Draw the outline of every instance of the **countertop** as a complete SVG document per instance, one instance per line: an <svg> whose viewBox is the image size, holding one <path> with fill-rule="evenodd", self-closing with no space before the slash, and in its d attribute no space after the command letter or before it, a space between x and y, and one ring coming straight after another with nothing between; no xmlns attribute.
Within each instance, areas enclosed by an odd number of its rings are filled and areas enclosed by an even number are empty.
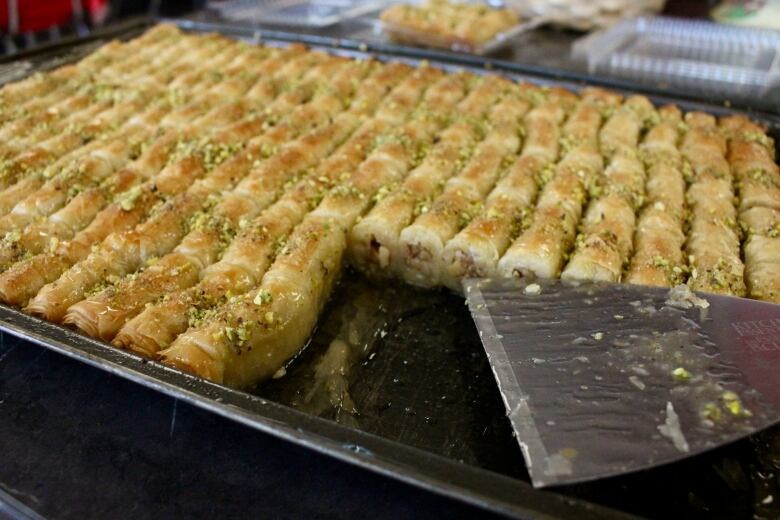
<svg viewBox="0 0 780 520"><path fill-rule="evenodd" d="M0 518L26 518L37 513L48 518L224 518L250 516L273 518L353 518L468 517L491 514L290 444L222 418L16 338L2 334L0 344L0 503L4 494L12 498L0 507Z"/></svg>

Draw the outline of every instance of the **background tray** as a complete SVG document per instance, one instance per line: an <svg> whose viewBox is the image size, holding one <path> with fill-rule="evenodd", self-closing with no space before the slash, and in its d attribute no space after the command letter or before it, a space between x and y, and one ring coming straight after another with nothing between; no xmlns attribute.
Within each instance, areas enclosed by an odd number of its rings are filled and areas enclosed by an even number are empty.
<svg viewBox="0 0 780 520"><path fill-rule="evenodd" d="M522 34L543 25L547 20L540 17L528 19L522 19L515 25L497 34L489 40L477 45L473 45L443 36L439 36L416 30L394 23L377 19L377 31L382 33L389 41L398 43L402 45L409 45L415 47L422 47L441 48L455 52L468 53L481 56L493 53L512 44L512 41Z"/></svg>

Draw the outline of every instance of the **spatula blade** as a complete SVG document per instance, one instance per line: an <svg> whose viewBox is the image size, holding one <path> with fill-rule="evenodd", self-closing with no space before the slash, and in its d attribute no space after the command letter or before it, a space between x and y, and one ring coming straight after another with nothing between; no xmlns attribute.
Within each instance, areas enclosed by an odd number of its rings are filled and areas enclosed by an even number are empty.
<svg viewBox="0 0 780 520"><path fill-rule="evenodd" d="M710 294L697 294L705 300L696 305L671 299L668 289L615 284L581 284L558 281L527 281L512 279L475 279L463 281L467 298L535 487L586 481L635 471L682 459L733 441L777 423L780 418L780 305Z"/></svg>

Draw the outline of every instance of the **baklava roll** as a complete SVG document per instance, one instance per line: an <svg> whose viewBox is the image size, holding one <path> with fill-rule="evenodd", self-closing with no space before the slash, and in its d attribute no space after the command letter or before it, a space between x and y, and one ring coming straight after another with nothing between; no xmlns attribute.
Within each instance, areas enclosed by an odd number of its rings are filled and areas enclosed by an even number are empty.
<svg viewBox="0 0 780 520"><path fill-rule="evenodd" d="M573 243L584 203L587 199L587 193L583 180L577 173L581 172L586 176L596 175L603 167L601 156L595 151L580 147L569 152L556 167L552 178L542 190L529 227L515 240L502 257L498 264L498 271L501 276L534 277L550 278L558 276L565 256Z"/></svg>
<svg viewBox="0 0 780 520"><path fill-rule="evenodd" d="M745 116L739 115L723 116L719 121L719 125L724 134L729 140L729 144L733 143L755 143L765 148L769 156L773 161L776 157L774 140L766 134L766 128Z"/></svg>
<svg viewBox="0 0 780 520"><path fill-rule="evenodd" d="M776 227L771 235L751 234L744 243L744 252L746 260L745 269L745 276L747 287L750 297L775 303L780 303L780 233Z"/></svg>
<svg viewBox="0 0 780 520"><path fill-rule="evenodd" d="M624 263L628 260L632 247L632 240L635 223L634 211L630 203L622 196L616 193L610 193L593 201L588 207L581 225L581 233L577 238L576 249L561 275L562 279L588 280L618 282L621 278Z"/></svg>
<svg viewBox="0 0 780 520"><path fill-rule="evenodd" d="M600 132L599 139L599 145L602 155L608 160L619 151L627 150L631 153L636 153L642 130L647 120L652 117L655 109L646 97L634 95L627 98L622 105L615 109L613 114L608 118Z"/></svg>
<svg viewBox="0 0 780 520"><path fill-rule="evenodd" d="M737 182L739 198L739 223L747 238L743 242L744 273L746 285L749 297L780 303L780 172L774 161L775 153L773 140L766 135L762 127L741 116L730 116L720 120L720 127L728 137L728 159Z"/></svg>
<svg viewBox="0 0 780 520"><path fill-rule="evenodd" d="M745 294L744 269L740 252L740 237L736 219L735 196L731 169L726 159L727 141L719 130L713 117L702 113L688 113L685 118L689 128L683 141L682 152L692 171L692 178L688 188L687 201L690 211L688 237L686 246L690 267L689 285L696 290L741 296Z"/></svg>
<svg viewBox="0 0 780 520"><path fill-rule="evenodd" d="M682 117L680 111L677 107L669 105L658 109L660 121L648 131L647 135L640 146L640 156L647 170L648 178L646 185L646 206L661 204L663 210L670 214L672 218L682 223L685 216L685 182L682 170L683 165L678 146L683 134L681 130Z"/></svg>
<svg viewBox="0 0 780 520"><path fill-rule="evenodd" d="M685 236L683 232L685 217L685 183L682 171L682 159L678 146L681 136L682 115L675 106L666 106L659 109L660 122L651 128L640 146L640 154L648 173L645 204L640 213L634 238L634 253L624 281L635 284L670 287L684 282L687 269L684 252Z"/></svg>
<svg viewBox="0 0 780 520"><path fill-rule="evenodd" d="M690 169L687 174L692 183L705 178L710 178L732 180L732 173L726 157L727 151L727 140L717 126L716 120L713 116L700 112L690 112L685 115L684 120L687 130L680 147L681 152Z"/></svg>
<svg viewBox="0 0 780 520"><path fill-rule="evenodd" d="M733 170L739 194L739 210L743 211L755 207L768 207L780 211L780 174L774 160L774 149L761 144L755 141L749 141L736 136L730 139L728 158ZM748 137L754 134L748 132ZM767 142L772 142L767 136Z"/></svg>
<svg viewBox="0 0 780 520"><path fill-rule="evenodd" d="M772 208L760 207L755 207L742 211L739 215L740 226L746 237L755 234L772 237L780 235L780 212Z"/></svg>

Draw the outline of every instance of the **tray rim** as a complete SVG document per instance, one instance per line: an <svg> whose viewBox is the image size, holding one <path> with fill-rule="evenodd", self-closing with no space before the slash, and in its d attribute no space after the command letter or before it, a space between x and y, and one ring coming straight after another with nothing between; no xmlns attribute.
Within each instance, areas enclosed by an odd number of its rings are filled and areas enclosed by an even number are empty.
<svg viewBox="0 0 780 520"><path fill-rule="evenodd" d="M448 458L367 432L346 427L256 396L211 383L84 336L64 327L28 315L15 308L0 304L0 330L48 349L268 434L417 487L502 514L527 518L634 518L631 514L553 491L534 490L529 483L474 466L465 465ZM298 42L332 51L364 56L373 55L381 59L405 59L416 62L424 60L446 68L467 68L479 73L497 72L543 84L558 85L577 90L586 85L598 85L618 91L647 94L654 103L674 102L686 110L702 110L717 114L742 113L767 124L776 132L780 132L780 116L759 111L745 110L671 96L668 92L654 93L643 86L541 67L447 52L412 48L395 45L369 44L356 40L261 29L185 19L140 17L84 37L74 37L0 59L0 64L43 57L94 41L125 36L160 22L175 24L184 30L220 32L225 35L250 39L255 42L282 43ZM245 403L252 404L251 408L240 408Z"/></svg>

